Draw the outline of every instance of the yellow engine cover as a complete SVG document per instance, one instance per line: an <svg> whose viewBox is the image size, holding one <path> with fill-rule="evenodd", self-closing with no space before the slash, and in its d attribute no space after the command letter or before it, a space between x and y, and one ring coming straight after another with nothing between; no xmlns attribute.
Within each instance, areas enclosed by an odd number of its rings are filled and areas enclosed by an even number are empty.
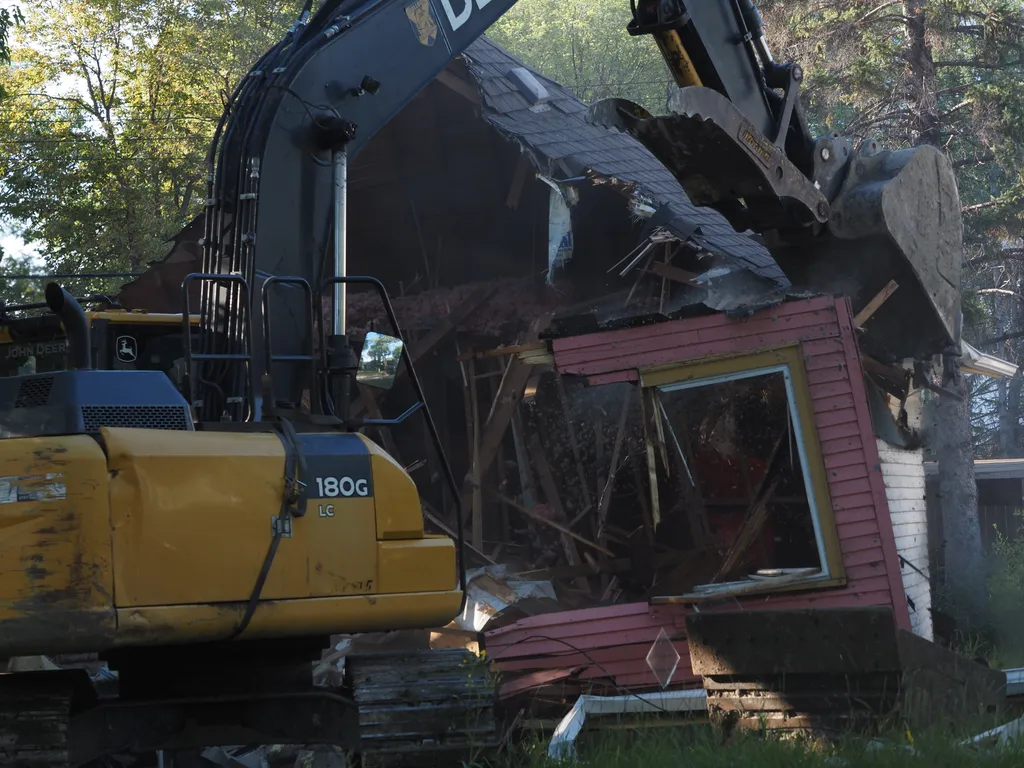
<svg viewBox="0 0 1024 768"><path fill-rule="evenodd" d="M103 428L102 444L87 436L0 441L0 458L9 487L24 489L0 502L0 655L94 651L113 646L211 641L226 638L240 621L268 551L284 490L285 446L276 434ZM454 544L448 537L424 535L418 491L408 474L372 442L356 434L300 435L308 500L306 516L292 520L291 534L282 538L245 638L289 636L435 626L449 622L459 608ZM60 476L64 490L39 491Z"/></svg>

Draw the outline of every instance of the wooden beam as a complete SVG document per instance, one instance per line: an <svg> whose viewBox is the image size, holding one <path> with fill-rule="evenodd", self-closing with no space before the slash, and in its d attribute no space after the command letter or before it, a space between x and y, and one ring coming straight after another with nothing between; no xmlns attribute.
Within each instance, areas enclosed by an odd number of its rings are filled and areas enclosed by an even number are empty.
<svg viewBox="0 0 1024 768"><path fill-rule="evenodd" d="M422 504L425 517L443 532L454 539L458 537L455 530L445 522L442 518L427 502L423 501ZM470 542L464 542L467 550L478 556L486 563L494 566L497 562L485 553L477 549Z"/></svg>
<svg viewBox="0 0 1024 768"><path fill-rule="evenodd" d="M562 376L555 376L555 384L564 419L577 474L580 484L583 507L587 509L591 508L592 504L586 476L575 428L573 424L569 403Z"/></svg>
<svg viewBox="0 0 1024 768"><path fill-rule="evenodd" d="M447 70L443 70L437 77L437 81L474 104L479 105L481 101L480 95L478 89L470 83Z"/></svg>
<svg viewBox="0 0 1024 768"><path fill-rule="evenodd" d="M478 398L478 385L475 374L475 362L471 359L468 363L468 380L470 408L472 423L472 456L471 471L473 476L471 533L473 545L478 549L483 549L483 530L482 499L480 485L482 474L480 466L480 420Z"/></svg>
<svg viewBox="0 0 1024 768"><path fill-rule="evenodd" d="M626 392L623 400L618 427L611 457L608 476L598 500L599 504L598 511L598 525L599 535L603 534L611 498L611 491L614 486L618 467L618 462L624 436L629 407L634 392L631 386Z"/></svg>
<svg viewBox="0 0 1024 768"><path fill-rule="evenodd" d="M490 350L480 351L473 351L460 354L457 358L458 361L463 362L472 358L474 359L497 358L516 355L527 352L547 351L548 344L544 341L537 341L528 343L498 347Z"/></svg>
<svg viewBox="0 0 1024 768"><path fill-rule="evenodd" d="M531 452L548 506L560 523L567 523L568 519L560 498L557 484L538 435L534 434L531 440ZM568 564L576 566L583 564L579 550L572 536L564 532L561 537ZM589 592L590 586L585 577L580 576L574 580L578 587Z"/></svg>
<svg viewBox="0 0 1024 768"><path fill-rule="evenodd" d="M546 525L607 556L614 557L614 553L606 548L587 539L577 534L558 522L551 520L520 504L514 500L496 491L489 489L483 489L498 500L502 500L512 508L515 509L536 522Z"/></svg>
<svg viewBox="0 0 1024 768"><path fill-rule="evenodd" d="M853 322L854 326L858 328L862 327L865 322L872 317L885 302L897 289L898 285L894 280L890 280L886 286L868 302L868 303L855 317Z"/></svg>
<svg viewBox="0 0 1024 768"><path fill-rule="evenodd" d="M496 457L498 448L508 429L513 414L523 396L526 384L534 367L522 363L514 358L510 363L508 370L503 378L489 416L480 435L479 462L476 470L480 477L486 473ZM472 493L472 475L468 472L464 482L463 499Z"/></svg>
<svg viewBox="0 0 1024 768"><path fill-rule="evenodd" d="M653 531L657 531L661 521L656 455L652 433L652 418L658 418L658 413L652 413L654 404L653 397L653 389L642 390L641 405L641 412L643 420L645 450L651 499L651 512Z"/></svg>
<svg viewBox="0 0 1024 768"><path fill-rule="evenodd" d="M685 284L692 284L692 282L699 274L690 272L663 262L656 262L651 265L650 270L655 274L665 279Z"/></svg>

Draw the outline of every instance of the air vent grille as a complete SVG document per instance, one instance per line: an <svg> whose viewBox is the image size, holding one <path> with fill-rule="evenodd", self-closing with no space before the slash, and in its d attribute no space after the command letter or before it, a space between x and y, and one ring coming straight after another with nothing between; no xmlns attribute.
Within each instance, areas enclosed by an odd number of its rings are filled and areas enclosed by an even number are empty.
<svg viewBox="0 0 1024 768"><path fill-rule="evenodd" d="M14 406L16 408L24 408L41 407L47 404L54 380L51 376L37 378L23 381L20 385Z"/></svg>
<svg viewBox="0 0 1024 768"><path fill-rule="evenodd" d="M102 427L143 428L173 430L188 430L187 414L186 407L170 406L82 406L82 413L84 428L87 433L96 433Z"/></svg>

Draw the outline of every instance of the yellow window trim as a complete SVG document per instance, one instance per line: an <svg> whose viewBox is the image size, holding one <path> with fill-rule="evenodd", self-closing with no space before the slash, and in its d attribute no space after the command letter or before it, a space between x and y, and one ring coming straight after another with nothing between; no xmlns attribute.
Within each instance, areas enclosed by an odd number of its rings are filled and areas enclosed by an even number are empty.
<svg viewBox="0 0 1024 768"><path fill-rule="evenodd" d="M737 594L754 594L764 592L832 588L845 585L846 576L824 462L818 437L809 384L800 343L792 343L746 352L724 354L693 361L657 365L638 369L642 388L658 388L739 374L766 368L786 367L799 423L799 433L804 449L807 474L814 498L814 507L828 572L825 576L804 577L787 583L757 582L739 584L736 589L709 594L695 593L673 597L668 596L652 598L652 602L697 602Z"/></svg>
<svg viewBox="0 0 1024 768"><path fill-rule="evenodd" d="M707 594L697 593L675 596L652 597L649 602L653 605L670 604L695 604L707 602L721 601L723 598L752 595L775 594L779 593L841 588L847 586L847 580L844 576L839 578L806 577L783 583L767 582L751 582L731 590L724 590Z"/></svg>

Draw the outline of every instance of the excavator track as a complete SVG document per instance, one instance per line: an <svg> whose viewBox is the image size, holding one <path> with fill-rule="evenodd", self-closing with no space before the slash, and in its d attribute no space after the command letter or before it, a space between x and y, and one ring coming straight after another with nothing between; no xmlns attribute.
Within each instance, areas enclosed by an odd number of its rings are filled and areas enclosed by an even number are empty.
<svg viewBox="0 0 1024 768"><path fill-rule="evenodd" d="M358 706L362 768L410 768L414 766L448 766L473 763L493 750L497 743L493 683L485 663L469 651L454 649L350 656L346 662L346 677Z"/></svg>
<svg viewBox="0 0 1024 768"><path fill-rule="evenodd" d="M69 727L76 690L75 681L60 673L41 672L12 675L0 675L0 764L7 768L66 768L69 764Z"/></svg>

